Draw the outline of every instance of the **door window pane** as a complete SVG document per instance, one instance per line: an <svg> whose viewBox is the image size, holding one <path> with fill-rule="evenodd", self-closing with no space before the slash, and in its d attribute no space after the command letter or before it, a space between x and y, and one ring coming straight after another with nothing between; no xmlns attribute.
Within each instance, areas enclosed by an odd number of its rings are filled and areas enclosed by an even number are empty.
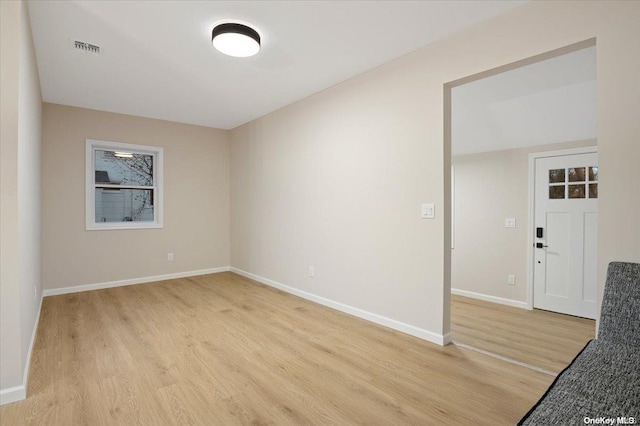
<svg viewBox="0 0 640 426"><path fill-rule="evenodd" d="M584 167L580 167L578 168L569 168L568 171L569 182L581 182L585 181L585 176L586 168Z"/></svg>
<svg viewBox="0 0 640 426"><path fill-rule="evenodd" d="M565 169L551 169L553 170L549 170L549 183L558 183L565 182Z"/></svg>
<svg viewBox="0 0 640 426"><path fill-rule="evenodd" d="M564 185L560 185L558 186L549 186L549 199L564 199L565 197L565 187Z"/></svg>
<svg viewBox="0 0 640 426"><path fill-rule="evenodd" d="M589 198L598 198L598 184L589 184Z"/></svg>
<svg viewBox="0 0 640 426"><path fill-rule="evenodd" d="M589 167L589 180L592 181L597 181L598 179L598 166L591 166L593 167Z"/></svg>
<svg viewBox="0 0 640 426"><path fill-rule="evenodd" d="M586 196L585 186L584 184L582 185L569 185L568 187L569 191L569 198L572 199L581 198L585 198Z"/></svg>

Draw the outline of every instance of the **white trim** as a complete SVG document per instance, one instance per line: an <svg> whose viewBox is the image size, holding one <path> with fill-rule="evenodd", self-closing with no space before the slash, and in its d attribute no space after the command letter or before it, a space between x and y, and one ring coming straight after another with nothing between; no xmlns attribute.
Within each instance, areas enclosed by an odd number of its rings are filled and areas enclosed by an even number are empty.
<svg viewBox="0 0 640 426"><path fill-rule="evenodd" d="M451 288L451 292L452 294L476 299L494 303L525 309L529 309L527 302L525 302L509 299L493 296L483 294L464 290L456 289Z"/></svg>
<svg viewBox="0 0 640 426"><path fill-rule="evenodd" d="M594 153L598 153L598 145L594 146L560 150L529 153L529 168L528 173L529 177L528 194L529 201L527 243L528 250L527 259L527 280L526 287L527 309L534 309L534 271L535 253L533 249L534 243L535 211L535 163L537 159L542 158Z"/></svg>
<svg viewBox="0 0 640 426"><path fill-rule="evenodd" d="M408 324L386 317L348 305L319 296L286 285L245 271L231 266L230 271L237 274L297 296L328 307L366 320L422 339L443 346L451 342L451 337L449 333L442 335Z"/></svg>
<svg viewBox="0 0 640 426"><path fill-rule="evenodd" d="M25 390L28 389L28 382L30 366L32 354L36 339L38 330L39 320L42 308L43 300L44 296L41 294L37 313L29 347L25 366L23 375L23 379Z"/></svg>
<svg viewBox="0 0 640 426"><path fill-rule="evenodd" d="M23 384L15 387L0 390L0 405L4 405L10 403L26 399L26 390L28 387L28 382L31 359L34 345L36 339L40 315L41 314L43 299L43 295L41 295L30 343L23 372Z"/></svg>
<svg viewBox="0 0 640 426"><path fill-rule="evenodd" d="M221 267L207 269L190 271L168 274L130 279L92 284L81 285L43 290L43 297L89 291L117 287L174 279L202 275L224 272L230 271L230 266L225 266Z"/></svg>
<svg viewBox="0 0 640 426"><path fill-rule="evenodd" d="M0 405L3 405L23 400L26 398L25 384L14 387L0 390Z"/></svg>
<svg viewBox="0 0 640 426"><path fill-rule="evenodd" d="M534 252L533 248L534 240L535 214L535 161L537 157L532 156L532 154L528 154L528 163L528 216L527 239L527 270L526 295L526 300L528 309L532 310L533 308L534 297L533 293L534 271Z"/></svg>
<svg viewBox="0 0 640 426"><path fill-rule="evenodd" d="M453 164L451 167L451 250L455 249L455 205L456 207L455 200L455 167Z"/></svg>
<svg viewBox="0 0 640 426"><path fill-rule="evenodd" d="M86 231L103 230L144 229L163 228L163 148L154 146L130 144L90 139L86 139L85 166L85 227ZM95 218L95 157L95 149L118 150L148 154L153 156L153 174L154 210L154 222L118 222L96 223ZM118 185L109 185L110 187L128 189L136 186Z"/></svg>

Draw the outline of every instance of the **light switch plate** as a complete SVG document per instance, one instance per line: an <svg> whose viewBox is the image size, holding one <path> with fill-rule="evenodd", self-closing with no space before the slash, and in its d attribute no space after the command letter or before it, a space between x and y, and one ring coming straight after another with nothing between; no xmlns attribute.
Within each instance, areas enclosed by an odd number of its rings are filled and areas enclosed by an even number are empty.
<svg viewBox="0 0 640 426"><path fill-rule="evenodd" d="M505 227L508 228L516 228L516 219L514 218L506 218L505 221Z"/></svg>
<svg viewBox="0 0 640 426"><path fill-rule="evenodd" d="M421 217L425 219L434 219L435 217L435 207L433 203L428 203L426 204L422 204L421 209Z"/></svg>

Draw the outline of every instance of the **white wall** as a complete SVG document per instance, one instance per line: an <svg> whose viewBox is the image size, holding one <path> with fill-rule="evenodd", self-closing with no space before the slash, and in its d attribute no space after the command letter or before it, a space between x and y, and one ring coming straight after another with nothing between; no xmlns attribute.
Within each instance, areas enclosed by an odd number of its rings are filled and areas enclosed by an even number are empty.
<svg viewBox="0 0 640 426"><path fill-rule="evenodd" d="M30 350L38 316L42 290L40 276L40 155L42 102L37 68L27 8L25 2L1 2L2 37L2 182L1 259L1 311L0 394L2 403L24 398L27 378Z"/></svg>
<svg viewBox="0 0 640 426"><path fill-rule="evenodd" d="M454 201L454 247L452 254L451 289L504 299L503 303L511 301L520 302L517 306L523 307L527 299L526 291L527 287L529 191L528 153L541 152L596 145L596 140L588 140L557 144L462 155L452 157L452 164L455 170ZM516 218L516 228L505 228L505 218ZM517 277L515 285L508 285L506 277L512 273Z"/></svg>
<svg viewBox="0 0 640 426"><path fill-rule="evenodd" d="M447 206L450 202L450 148L445 145L444 85L455 80L596 37L598 64L598 140L602 172L599 225L599 301L602 294L606 265L613 260L640 261L640 200L637 183L640 179L640 146L637 142L640 124L635 116L640 108L640 52L635 45L640 36L640 2L531 2L530 3L352 79L232 131L232 238L231 261L233 267L333 300L408 324L439 337L448 333L449 256ZM436 202L436 220L420 220L419 213L422 202ZM306 275L310 264L317 268L313 280Z"/></svg>

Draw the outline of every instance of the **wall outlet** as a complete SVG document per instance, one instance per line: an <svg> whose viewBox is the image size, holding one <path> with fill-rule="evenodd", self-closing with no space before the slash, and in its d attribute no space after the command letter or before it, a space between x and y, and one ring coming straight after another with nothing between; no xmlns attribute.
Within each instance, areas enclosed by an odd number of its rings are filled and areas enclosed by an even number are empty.
<svg viewBox="0 0 640 426"><path fill-rule="evenodd" d="M516 219L514 218L506 218L505 221L505 227L508 228L516 228Z"/></svg>
<svg viewBox="0 0 640 426"><path fill-rule="evenodd" d="M168 261L173 261L174 259L174 253L170 252L172 253L168 253L167 258Z"/></svg>
<svg viewBox="0 0 640 426"><path fill-rule="evenodd" d="M315 273L315 269L314 266L310 266L309 269L309 277L314 277Z"/></svg>
<svg viewBox="0 0 640 426"><path fill-rule="evenodd" d="M508 284L511 285L515 285L515 275L508 275Z"/></svg>

